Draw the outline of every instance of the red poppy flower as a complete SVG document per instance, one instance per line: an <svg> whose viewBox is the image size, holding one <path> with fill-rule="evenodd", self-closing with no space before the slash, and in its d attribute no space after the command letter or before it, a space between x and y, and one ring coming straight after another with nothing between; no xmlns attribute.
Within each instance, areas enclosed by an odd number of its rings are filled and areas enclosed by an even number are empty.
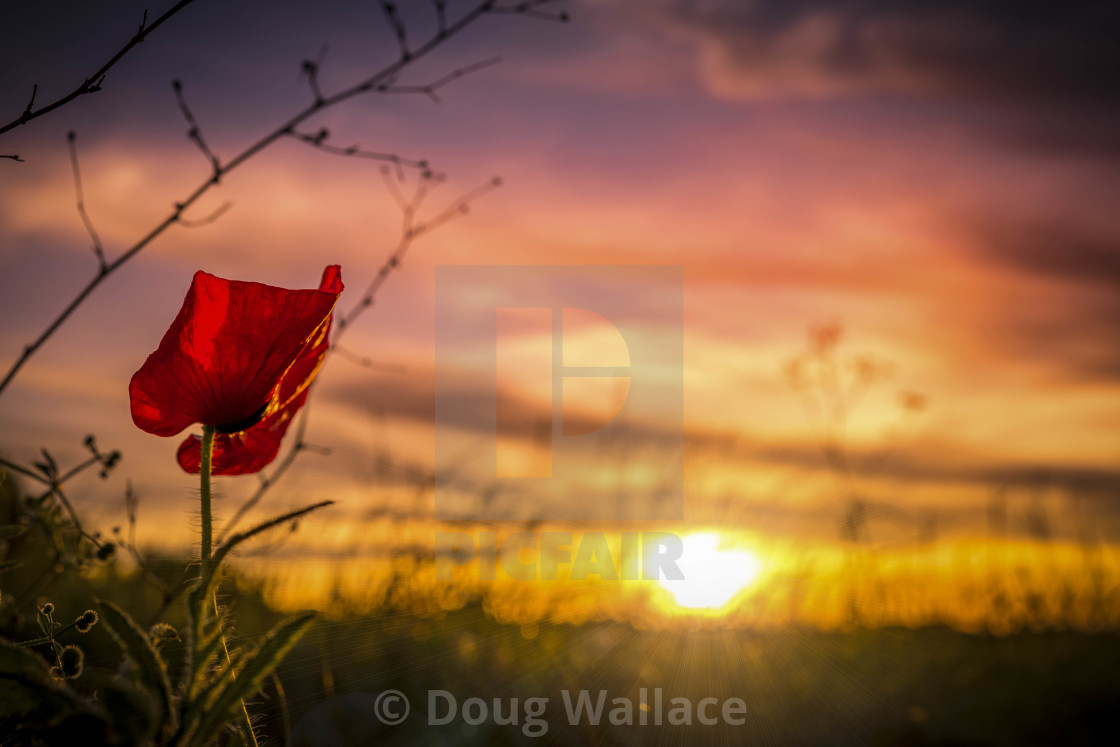
<svg viewBox="0 0 1120 747"><path fill-rule="evenodd" d="M245 474L259 471L274 459L291 419L306 400L309 385L317 373L326 352L333 307L343 288L339 266L326 267L319 289L291 290L250 282L225 280L201 271L196 273L183 305L155 351L132 378L129 388L133 421L143 430L161 436L173 436L196 422L216 427L212 457L212 474ZM190 435L178 449L178 461L185 471L197 473L200 467L200 438Z"/></svg>

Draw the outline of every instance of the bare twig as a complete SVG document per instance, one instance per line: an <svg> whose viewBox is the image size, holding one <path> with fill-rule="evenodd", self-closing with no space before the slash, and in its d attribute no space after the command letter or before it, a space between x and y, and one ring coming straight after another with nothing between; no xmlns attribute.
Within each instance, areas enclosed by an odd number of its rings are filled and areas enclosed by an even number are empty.
<svg viewBox="0 0 1120 747"><path fill-rule="evenodd" d="M446 0L433 0L437 17L438 36L444 36L446 32Z"/></svg>
<svg viewBox="0 0 1120 747"><path fill-rule="evenodd" d="M17 154L0 154L0 158L12 160L18 162L24 162L24 159Z"/></svg>
<svg viewBox="0 0 1120 747"><path fill-rule="evenodd" d="M152 570L138 549L135 538L139 501L133 492L131 480L127 480L126 484L125 503L128 526L127 539L122 541L118 536L118 543L123 545L135 561L146 581L158 591L164 600L170 595L171 590L167 583ZM119 532L116 527L114 533Z"/></svg>
<svg viewBox="0 0 1120 747"><path fill-rule="evenodd" d="M311 89L315 103L319 103L324 100L324 96L318 82L319 63L310 60L306 60L302 63L301 74L307 77L309 88Z"/></svg>
<svg viewBox="0 0 1120 747"><path fill-rule="evenodd" d="M408 47L406 27L397 10L395 4L388 2L382 2L381 6L393 30L400 49L400 60L407 60L411 58L411 54Z"/></svg>
<svg viewBox="0 0 1120 747"><path fill-rule="evenodd" d="M402 228L397 246L379 269L360 299L352 308L338 319L335 335L331 346L336 348L343 333L363 313L374 304L376 296L390 273L399 266L414 241L457 217L467 213L471 203L501 185L501 179L495 178L461 196L431 220L419 223L415 221L416 212L432 188L432 184L442 182L442 176L426 171L411 200L405 200L391 179L386 178L386 184L402 209ZM383 170L383 176L388 176L388 172Z"/></svg>
<svg viewBox="0 0 1120 747"><path fill-rule="evenodd" d="M487 0L478 4L456 21L448 26L445 33L434 36L405 58L399 59L362 81L302 109L222 165L183 200L174 204L172 211L145 235L90 280L38 337L26 346L0 382L1 395L33 354L50 338L85 300L104 280L174 225L181 222L183 213L227 175L282 138L289 136L303 123L321 111L362 94L373 91L380 85L388 85L410 64L426 56L448 39L462 31L481 17L499 9L492 0Z"/></svg>
<svg viewBox="0 0 1120 747"><path fill-rule="evenodd" d="M427 85L394 86L386 87L383 91L384 93L405 94L420 94L428 96L434 103L442 103L437 93L439 89L469 74L501 63L503 58L497 56L455 70Z"/></svg>
<svg viewBox="0 0 1120 747"><path fill-rule="evenodd" d="M206 143L199 125L187 103L183 93L181 80L173 80L172 85L180 110L189 124L188 136L195 144L209 161L213 169L215 183L219 180L222 173L222 168L219 160Z"/></svg>
<svg viewBox="0 0 1120 747"><path fill-rule="evenodd" d="M31 470L2 458L0 458L0 468L12 471L46 485L50 484L49 480L43 476Z"/></svg>
<svg viewBox="0 0 1120 747"><path fill-rule="evenodd" d="M334 500L325 500L260 523L248 530L231 536L216 549L208 571L204 572L199 588L203 595L209 595L216 573L225 557L240 544L257 535L277 526L297 519L315 510L335 504Z"/></svg>
<svg viewBox="0 0 1120 747"><path fill-rule="evenodd" d="M68 134L68 140L76 198L77 209L84 225L93 242L93 251L98 261L101 273L105 271L106 265L105 255L98 235L87 212L85 207L76 141L76 133L71 130Z"/></svg>
<svg viewBox="0 0 1120 747"><path fill-rule="evenodd" d="M39 472L0 458L0 467L20 474L48 487L64 484L74 477L96 464L101 465L101 474L104 478L121 458L120 452L115 450L108 453L104 453L98 450L93 435L86 437L84 444L91 453L90 457L64 472L59 471L53 459L44 451L45 463L36 463Z"/></svg>
<svg viewBox="0 0 1120 747"><path fill-rule="evenodd" d="M261 475L261 482L258 488L251 497L244 502L226 524L219 538L219 543L223 542L226 536L252 508L256 506L268 491L290 468L299 454L307 448L304 438L307 427L309 409L305 403L304 409L301 411L291 447L269 476Z"/></svg>
<svg viewBox="0 0 1120 747"><path fill-rule="evenodd" d="M402 260L415 240L443 225L455 217L466 214L468 205L501 185L500 179L494 178L485 184L462 195L430 221L417 224L414 216L426 196L430 194L433 185L443 182L443 176L426 171L422 176L412 198L406 201L396 184L388 175L388 168L383 166L382 173L391 192L395 190L402 212L402 227L398 244L379 269L360 300L345 314L338 319L334 336L323 365L332 354L336 353L372 368L378 364L340 349L338 341L345 329L353 325L357 318L373 305L376 295L391 272L399 267ZM242 504L225 526L223 536L229 533L291 467L301 452L315 450L305 439L311 401L310 396L299 416L291 447L269 476L263 477L260 485L253 495Z"/></svg>
<svg viewBox="0 0 1120 747"><path fill-rule="evenodd" d="M192 220L184 218L180 218L179 222L183 227L190 228L197 228L206 226L216 221L232 207L233 203L229 201L226 201L208 215L202 218Z"/></svg>
<svg viewBox="0 0 1120 747"><path fill-rule="evenodd" d="M148 26L147 23L147 10L137 31L122 48L95 72L89 76L73 91L53 102L38 109L33 109L37 84L33 88L31 99L19 117L0 127L0 135L52 111L83 95L99 91L109 70L138 44L165 22L194 0L181 0Z"/></svg>
<svg viewBox="0 0 1120 747"><path fill-rule="evenodd" d="M341 346L335 346L334 353L340 357L362 367L374 370L396 373L404 373L408 370L403 366L380 362L358 354L353 352L348 349Z"/></svg>
<svg viewBox="0 0 1120 747"><path fill-rule="evenodd" d="M388 162L397 165L423 169L428 167L428 162L423 159L408 159L395 154L364 150L357 144L344 148L331 145L325 142L331 134L324 127L314 134L310 134L294 131L287 133L288 136L307 144L329 154L350 157Z"/></svg>
<svg viewBox="0 0 1120 747"><path fill-rule="evenodd" d="M510 6L496 6L493 12L500 13L521 15L547 21L567 22L571 19L567 12L559 12L555 14L537 10L541 7L557 1L555 0L530 0Z"/></svg>

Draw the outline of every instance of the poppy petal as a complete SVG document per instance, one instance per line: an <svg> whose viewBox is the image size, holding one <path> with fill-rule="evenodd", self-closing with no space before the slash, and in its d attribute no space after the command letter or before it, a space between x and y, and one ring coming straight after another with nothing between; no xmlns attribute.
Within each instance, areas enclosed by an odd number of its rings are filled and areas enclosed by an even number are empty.
<svg viewBox="0 0 1120 747"><path fill-rule="evenodd" d="M222 279L201 271L195 274L184 303L155 352L151 354L129 384L133 420L143 431L168 437L195 423L220 426L254 421L279 407L277 387L287 369L299 358L330 315L342 287L339 267L331 266L326 269L319 289L291 290L257 283Z"/></svg>
<svg viewBox="0 0 1120 747"><path fill-rule="evenodd" d="M279 408L258 423L240 432L231 434L219 433L215 435L211 460L211 469L213 475L238 475L258 472L274 460L278 453L281 442L295 415L305 402L309 393L308 387L318 373L329 347L329 332L332 319L329 315L323 322L316 334L285 374L277 388L280 404ZM187 473L199 473L201 458L201 437L192 434L179 447L177 457L180 465Z"/></svg>
<svg viewBox="0 0 1120 747"><path fill-rule="evenodd" d="M211 459L211 470L213 475L241 475L259 472L276 458L282 441L295 415L305 402L309 392L305 388L302 393L282 408L247 430L232 434L215 434ZM183 441L177 452L177 459L182 469L188 473L197 474L201 466L201 438L193 434Z"/></svg>

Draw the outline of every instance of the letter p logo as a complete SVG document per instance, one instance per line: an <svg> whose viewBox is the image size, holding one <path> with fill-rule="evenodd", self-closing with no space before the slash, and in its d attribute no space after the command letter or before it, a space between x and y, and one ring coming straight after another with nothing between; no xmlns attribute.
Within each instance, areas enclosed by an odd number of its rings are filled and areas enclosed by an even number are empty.
<svg viewBox="0 0 1120 747"><path fill-rule="evenodd" d="M441 266L436 269L436 513L439 518L504 519L607 519L682 518L682 280L679 266Z"/></svg>

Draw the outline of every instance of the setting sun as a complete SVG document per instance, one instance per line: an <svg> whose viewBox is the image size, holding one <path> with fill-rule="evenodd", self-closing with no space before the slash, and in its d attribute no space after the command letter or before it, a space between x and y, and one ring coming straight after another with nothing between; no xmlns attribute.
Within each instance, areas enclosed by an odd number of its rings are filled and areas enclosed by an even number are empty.
<svg viewBox="0 0 1120 747"><path fill-rule="evenodd" d="M683 538L684 550L679 565L684 575L684 580L663 580L659 583L670 593L678 606L690 609L720 610L728 605L735 596L755 582L762 568L762 564L758 557L749 551L720 549L721 536L715 533L696 533Z"/></svg>

